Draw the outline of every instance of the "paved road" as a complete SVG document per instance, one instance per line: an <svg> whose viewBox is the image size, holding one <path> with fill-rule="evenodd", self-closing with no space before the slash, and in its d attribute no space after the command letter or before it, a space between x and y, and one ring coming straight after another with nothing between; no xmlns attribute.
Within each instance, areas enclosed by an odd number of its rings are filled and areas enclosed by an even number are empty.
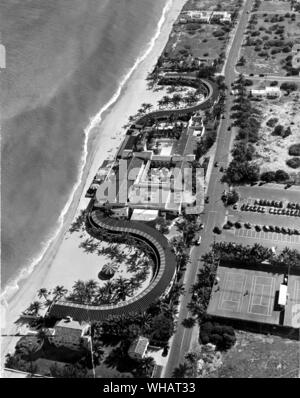
<svg viewBox="0 0 300 398"><path fill-rule="evenodd" d="M258 81L264 80L269 81L289 82L291 82L300 83L300 76L286 76L272 75L266 74L263 76L256 75L252 76L248 74L243 73L244 76L251 79L251 80Z"/></svg>
<svg viewBox="0 0 300 398"><path fill-rule="evenodd" d="M194 247L191 252L191 263L188 267L185 277L185 285L187 292L182 298L178 319L178 327L173 339L167 365L162 377L171 377L174 368L184 361L184 356L189 350L192 333L192 329L186 329L180 324L188 315L187 305L190 300L190 294L188 290L195 280L200 264L199 260L202 255L208 251L214 239L212 231L215 225L222 225L225 215L225 209L220 198L225 187L220 181L222 175L218 168L214 168L211 174L207 190L207 194L210 199L208 204L202 217L205 227L202 233L202 242L200 247ZM231 47L229 51L224 70L226 84L229 88L237 75L234 68L238 58L239 49L242 43L244 31L246 27L248 19L247 11L251 10L254 0L246 0L235 34ZM231 135L228 131L230 110L232 105L232 99L229 95L225 104L225 119L222 119L220 123L216 146L215 158L210 161L217 161L221 164L226 164L230 150L231 140Z"/></svg>

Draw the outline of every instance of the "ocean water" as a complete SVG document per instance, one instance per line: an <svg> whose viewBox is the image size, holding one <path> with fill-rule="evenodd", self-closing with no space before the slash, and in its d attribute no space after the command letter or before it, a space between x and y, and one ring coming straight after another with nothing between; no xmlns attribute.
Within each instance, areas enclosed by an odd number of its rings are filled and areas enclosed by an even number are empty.
<svg viewBox="0 0 300 398"><path fill-rule="evenodd" d="M57 225L60 217L80 176L82 156L86 142L85 132L91 118L110 103L113 95L119 92L120 85L146 49L157 30L168 0L0 0L0 19L1 41L6 47L6 69L0 71L1 95L1 180L2 186L1 213L1 283L2 289L13 282L23 268L27 268L42 251Z"/></svg>

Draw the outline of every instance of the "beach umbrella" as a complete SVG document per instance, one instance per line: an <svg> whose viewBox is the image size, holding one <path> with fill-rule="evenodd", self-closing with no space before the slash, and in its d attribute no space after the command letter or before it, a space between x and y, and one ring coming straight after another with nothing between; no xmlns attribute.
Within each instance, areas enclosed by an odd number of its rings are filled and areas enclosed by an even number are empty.
<svg viewBox="0 0 300 398"><path fill-rule="evenodd" d="M117 264L115 263L111 262L106 264L102 267L101 273L106 274L104 275L110 276L114 275L118 268Z"/></svg>

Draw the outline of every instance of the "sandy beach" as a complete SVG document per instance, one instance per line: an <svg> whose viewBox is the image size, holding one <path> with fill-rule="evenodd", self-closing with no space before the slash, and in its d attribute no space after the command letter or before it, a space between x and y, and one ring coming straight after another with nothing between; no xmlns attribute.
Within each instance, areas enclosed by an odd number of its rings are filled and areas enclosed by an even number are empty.
<svg viewBox="0 0 300 398"><path fill-rule="evenodd" d="M98 168L106 158L113 158L126 132L122 127L127 123L129 116L135 114L143 102L156 103L155 95L147 87L146 76L153 68L167 41L173 24L186 0L173 0L172 5L168 11L160 33L151 50L134 71L124 87L117 101L106 112L100 125L95 126L89 137L87 161L83 173L83 177L80 185L77 189L72 202L65 217L63 226L41 261L34 269L31 274L20 283L18 291L13 294L6 300L1 299L1 327L3 336L1 340L1 355L2 361L6 354L14 349L15 342L19 338L13 336L17 331L16 321L21 313L35 298L37 290L42 287L50 289L59 284L69 288L73 285L73 282L79 279L85 280L97 277L95 264L89 268L88 255L82 253L82 249L79 248L79 243L83 239L80 233L68 234L68 228L81 209L85 209L89 201L84 196ZM99 257L99 271L104 260Z"/></svg>

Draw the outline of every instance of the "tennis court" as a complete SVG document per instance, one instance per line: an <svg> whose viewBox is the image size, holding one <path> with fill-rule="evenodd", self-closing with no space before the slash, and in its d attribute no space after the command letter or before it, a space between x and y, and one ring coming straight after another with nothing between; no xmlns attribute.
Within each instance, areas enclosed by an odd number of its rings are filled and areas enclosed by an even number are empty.
<svg viewBox="0 0 300 398"><path fill-rule="evenodd" d="M272 310L272 299L274 296L275 278L268 276L254 276L252 279L252 284L248 310L249 313L259 315L271 316Z"/></svg>
<svg viewBox="0 0 300 398"><path fill-rule="evenodd" d="M283 280L283 275L279 274L272 274L267 272L255 270L241 269L225 267L219 266L217 274L219 282L214 285L212 292L208 309L208 314L250 320L260 322L275 324L279 323L280 312L275 309L276 294Z"/></svg>

